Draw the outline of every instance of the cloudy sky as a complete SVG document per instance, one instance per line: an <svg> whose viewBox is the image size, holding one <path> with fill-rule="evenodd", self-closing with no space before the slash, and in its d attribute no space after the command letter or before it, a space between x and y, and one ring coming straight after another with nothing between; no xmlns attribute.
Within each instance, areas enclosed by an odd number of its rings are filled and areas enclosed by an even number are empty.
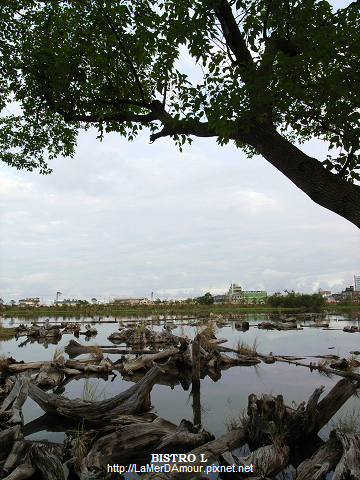
<svg viewBox="0 0 360 480"><path fill-rule="evenodd" d="M1 278L0 297L7 301L37 295L45 301L54 299L57 291L62 292L62 298L107 298L117 296L150 296L154 291L154 298L186 298L207 292L222 293L229 289L231 281L241 284L245 290L264 289L270 293L287 289L311 293L320 287L335 292L353 284L353 275L360 275L360 231L351 223L315 204L272 166L260 157L249 159L232 145L221 147L212 139L196 139L180 153L170 139L160 139L151 145L146 132L130 143L116 135L110 133L101 144L94 129L80 135L75 159L59 159L52 162L53 173L47 176L11 169L4 164L0 166L1 205ZM327 152L326 145L313 140L302 148L317 159L324 159Z"/></svg>

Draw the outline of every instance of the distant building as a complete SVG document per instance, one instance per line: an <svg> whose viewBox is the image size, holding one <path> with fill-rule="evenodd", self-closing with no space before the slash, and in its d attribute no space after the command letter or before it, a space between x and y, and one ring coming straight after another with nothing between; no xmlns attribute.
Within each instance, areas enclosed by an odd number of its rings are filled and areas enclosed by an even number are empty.
<svg viewBox="0 0 360 480"><path fill-rule="evenodd" d="M228 301L229 299L229 298L228 294L221 294L219 295L214 295L214 302L217 303L223 303Z"/></svg>
<svg viewBox="0 0 360 480"><path fill-rule="evenodd" d="M18 303L19 306L30 307L30 306L33 307L38 306L40 302L40 298L38 297L27 297L29 298L19 300Z"/></svg>
<svg viewBox="0 0 360 480"><path fill-rule="evenodd" d="M127 304L131 305L136 304L150 304L151 302L148 298L142 297L115 297L113 300L114 303L123 304Z"/></svg>
<svg viewBox="0 0 360 480"><path fill-rule="evenodd" d="M356 291L360 291L360 276L354 276L354 290Z"/></svg>
<svg viewBox="0 0 360 480"><path fill-rule="evenodd" d="M237 284L232 282L229 291L228 295L230 303L243 303L248 304L255 303L259 304L260 303L266 303L267 297L267 291L244 291L241 286Z"/></svg>
<svg viewBox="0 0 360 480"><path fill-rule="evenodd" d="M232 282L228 293L229 301L232 303L239 303L243 302L244 298L244 293L241 286L237 284Z"/></svg>

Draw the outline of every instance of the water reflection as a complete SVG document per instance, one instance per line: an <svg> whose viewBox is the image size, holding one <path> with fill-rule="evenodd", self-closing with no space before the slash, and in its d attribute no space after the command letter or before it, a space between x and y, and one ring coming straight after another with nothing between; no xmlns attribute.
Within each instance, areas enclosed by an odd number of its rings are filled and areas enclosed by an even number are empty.
<svg viewBox="0 0 360 480"><path fill-rule="evenodd" d="M328 393L338 379L326 376L317 371L299 366L276 362L272 364L262 363L255 367L225 365L220 368L208 369L200 374L199 381L194 382L190 369L172 373L170 367L166 374L160 377L152 390L151 399L156 414L178 425L183 418L191 421L195 424L201 423L205 429L218 436L226 433L226 421L233 414L240 416L247 405L249 394L271 393L275 396L281 394L288 405L297 404L308 399L315 389L321 385L325 387L324 396ZM315 322L316 316L305 317L297 320L298 326L303 325L302 329L284 331L272 330L258 330L257 323L270 320L268 315L260 314L256 315L242 315L230 320L223 320L217 336L227 339L226 347L235 348L240 340L251 345L257 340L258 351L266 354L299 356L311 361L314 356L332 353L347 358L351 351L359 350L359 333L344 333L343 328L347 325L359 325L358 320L339 315L328 315L324 318L329 324L329 328L308 328L306 324ZM62 334L62 339L34 337L22 337L1 343L2 354L13 356L17 360L31 361L50 360L54 354L56 347L65 347L75 335L71 332ZM116 376L89 374L67 378L52 391L72 398L80 398L86 379L99 378L99 390L104 388L108 398L125 390L144 375L140 370L130 375L122 375L116 371ZM43 412L31 399L27 399L23 409L25 421L24 436L29 439L42 438L61 442L65 437L64 431L69 427ZM114 363L121 358L122 350L130 348L121 343L118 348L109 342L108 336L119 328L118 320L110 317L101 324L98 317L70 318L49 318L50 323L73 322L80 320L81 331L85 333L85 324L95 326L98 332L96 338L84 334L79 337L90 345L97 344L109 348L107 355ZM174 319L173 334L194 338L198 328L195 319ZM339 416L359 406L359 398L353 397L338 411ZM163 318L148 318L151 327L158 332L163 328ZM25 320L14 318L2 319L4 326L15 326ZM327 438L331 426L325 426L320 433L320 437ZM45 322L45 318L29 319L28 324ZM133 324L134 319L122 318L124 326ZM271 320L279 323L283 322L279 317ZM81 354L77 358L85 358L88 354ZM294 465L298 461L291 459Z"/></svg>

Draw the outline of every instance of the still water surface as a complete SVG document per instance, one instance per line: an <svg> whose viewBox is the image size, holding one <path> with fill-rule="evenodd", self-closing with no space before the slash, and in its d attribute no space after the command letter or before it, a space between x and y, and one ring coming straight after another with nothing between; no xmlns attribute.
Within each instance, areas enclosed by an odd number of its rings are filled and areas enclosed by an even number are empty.
<svg viewBox="0 0 360 480"><path fill-rule="evenodd" d="M321 385L325 386L324 397L341 377L330 378L304 367L278 362L274 364L261 363L256 367L235 366L221 371L217 379L212 379L207 376L201 380L202 426L217 437L227 432L226 423L231 416L238 417L247 407L248 395L252 393L259 395L263 393L282 394L287 405L297 404L308 399L315 389ZM360 333L345 333L342 328L346 325L358 325L357 321L352 320L343 315L329 315L324 318L330 322L329 329L322 329L305 327L297 330L283 331L258 329L256 324L269 318L265 315L246 315L245 319L251 324L249 330L245 332L236 330L235 321L231 321L225 326L218 330L217 337L228 339L224 345L235 349L238 341L244 341L251 345L256 341L258 352L277 355L310 356L333 354L348 358L352 350L360 350ZM184 418L193 421L191 387L185 391L180 384L167 385L155 384L151 393L151 400L154 407L153 412L160 416L177 424ZM65 333L57 345L25 342L26 337L0 343L1 353L26 362L51 360L56 348L65 347L74 336ZM115 377L111 376L106 380L101 378L90 380L97 389L98 394L107 398L115 395L133 385L129 377L124 380L118 371ZM115 323L94 323L99 335L85 343L83 335L78 341L88 345L113 346L107 337L118 329L118 323L111 317L105 320ZM26 435L28 439L47 439L52 441L61 442L67 437L58 425L47 429ZM61 393L70 398L81 397L84 388L85 378L73 379L63 387ZM25 427L32 421L43 415L43 410L28 397L23 407ZM187 319L173 321L179 326L172 331L176 335L186 335L192 339L195 334L194 327L189 326ZM337 418L351 412L359 412L359 398L353 397L338 411ZM15 326L21 323L31 323L18 318L2 319L3 326ZM319 433L323 438L327 438L332 426L332 421ZM74 322L75 318L59 318L50 318L51 323L60 323L64 320ZM120 354L108 354L111 360L116 362ZM93 318L81 318L84 325L91 322ZM305 358L304 363L317 362L315 358ZM137 475L127 474L127 480L134 479ZM152 326L157 330L163 328L161 324ZM37 322L43 322L45 318L38 317ZM125 324L130 319L122 318ZM218 477L214 474L211 479Z"/></svg>

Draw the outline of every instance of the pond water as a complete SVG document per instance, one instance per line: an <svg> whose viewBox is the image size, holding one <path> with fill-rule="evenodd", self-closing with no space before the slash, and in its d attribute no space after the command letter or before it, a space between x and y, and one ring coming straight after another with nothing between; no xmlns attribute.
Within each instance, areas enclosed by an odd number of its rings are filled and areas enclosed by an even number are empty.
<svg viewBox="0 0 360 480"><path fill-rule="evenodd" d="M270 393L275 396L281 394L288 405L307 400L316 388L324 385L324 397L340 378L337 376L327 377L315 370L285 363L277 362L273 364L260 363L256 366L234 366L220 371L216 378L204 377L201 381L201 417L203 427L217 437L227 432L226 423L232 417L238 417L247 407L249 394ZM235 327L236 320L230 321L217 331L217 337L228 339L224 345L235 349L238 342L244 341L251 345L255 342L257 346L257 351L266 354L299 356L305 358L303 363L318 362L310 356L334 354L344 357L349 357L352 350L360 350L360 333L347 333L342 330L345 325L359 325L357 321L346 316L333 314L324 317L330 324L328 329L312 328L306 327L287 331L261 330L256 327L259 322L268 320L267 315L246 315L242 317L251 323L248 331L238 331ZM151 393L151 400L154 407L153 412L178 425L182 419L193 420L192 398L190 394L191 387L187 390L175 382L171 384L155 384ZM26 342L26 337L0 342L1 355L11 356L18 361L22 360L26 362L51 360L57 348L65 347L74 336L65 333L57 345ZM75 379L64 385L61 389L54 389L55 393L60 393L70 398L81 397L86 384L97 391L97 396L109 398L132 386L131 377L123 378L120 372L107 378ZM27 439L41 439L46 438L52 441L61 442L66 438L65 430L68 426L48 425L45 430L38 430L31 423L44 413L36 403L28 398L23 407L24 420L25 424L24 433ZM93 323L99 334L86 342L81 334L79 341L87 345L113 346L107 337L118 329L119 323L109 316L104 323ZM336 418L320 431L321 438L327 438L333 423L338 418L352 412L358 412L360 406L358 398L353 395L339 411ZM176 335L186 335L192 339L196 333L196 328L189 325L189 319L173 319L177 327L172 331ZM32 322L17 318L2 319L3 326L15 326L21 323L28 324ZM70 322L79 321L74 318L49 317L51 323L60 323L65 320ZM154 330L162 329L163 321L152 322ZM85 317L80 320L84 325L98 319ZM116 361L121 354L108 354L111 360ZM306 321L298 319L298 324L306 324L314 320L309 317ZM135 474L127 474L126 480L136 478ZM124 324L134 319L122 318ZM210 474L209 478L213 479L217 478L217 474ZM35 321L42 322L46 319L38 317Z"/></svg>

